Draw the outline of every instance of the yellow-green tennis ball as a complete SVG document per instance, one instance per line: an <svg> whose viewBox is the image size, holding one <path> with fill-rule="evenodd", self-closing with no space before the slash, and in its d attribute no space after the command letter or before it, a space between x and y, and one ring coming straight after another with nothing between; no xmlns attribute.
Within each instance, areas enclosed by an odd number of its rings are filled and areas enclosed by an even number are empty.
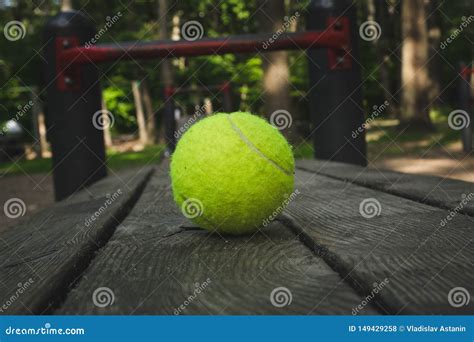
<svg viewBox="0 0 474 342"><path fill-rule="evenodd" d="M207 230L230 234L240 234L253 232L273 218L282 210L293 190L294 182L294 159L291 148L281 133L263 119L248 113L236 112L229 114L215 114L196 123L182 136L171 159L171 176L174 199L186 217L190 218L194 223Z"/></svg>

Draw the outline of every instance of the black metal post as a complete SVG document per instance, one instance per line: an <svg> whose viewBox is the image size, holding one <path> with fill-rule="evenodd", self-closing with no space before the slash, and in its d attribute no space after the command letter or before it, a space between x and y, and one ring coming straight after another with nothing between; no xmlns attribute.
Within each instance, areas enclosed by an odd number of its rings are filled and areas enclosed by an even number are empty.
<svg viewBox="0 0 474 342"><path fill-rule="evenodd" d="M461 131L461 138L463 145L463 150L466 154L472 151L472 125L471 102L471 87L470 82L472 75L472 71L470 67L462 63L461 66L461 72L459 84L459 102L460 109L467 113L466 124Z"/></svg>
<svg viewBox="0 0 474 342"><path fill-rule="evenodd" d="M58 53L69 48L87 43L96 33L95 29L91 22L79 12L74 11L62 12L50 19L45 28L44 39L45 44L43 69L44 75L44 85L46 90L48 133L50 138L53 157L53 176L56 200L61 200L106 176L104 136L101 125L103 118L98 113L101 109L101 93L97 68L93 65L76 66L70 68L57 62Z"/></svg>
<svg viewBox="0 0 474 342"><path fill-rule="evenodd" d="M333 49L321 48L308 50L310 85L310 106L312 121L312 135L316 158L343 162L361 165L367 165L365 134L363 129L364 115L362 108L361 75L358 59L358 31L356 19L356 8L351 0L312 0L308 9L307 30L325 30L330 27L340 30L350 30L349 55Z"/></svg>

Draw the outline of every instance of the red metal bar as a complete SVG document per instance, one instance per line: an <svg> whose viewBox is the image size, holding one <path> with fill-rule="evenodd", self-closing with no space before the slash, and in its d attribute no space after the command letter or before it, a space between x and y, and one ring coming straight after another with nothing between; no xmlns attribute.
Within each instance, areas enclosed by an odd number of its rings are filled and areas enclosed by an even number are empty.
<svg viewBox="0 0 474 342"><path fill-rule="evenodd" d="M260 51L269 51L286 49L329 48L344 50L349 49L349 35L335 26L323 31L313 31L290 33L284 33L278 36L274 33L268 34L246 35L230 37L202 39L194 41L169 41L136 42L101 45L94 45L87 47L73 47L59 53L59 62L67 66L84 64L108 62L119 60L165 58L233 53L246 53Z"/></svg>
<svg viewBox="0 0 474 342"><path fill-rule="evenodd" d="M468 66L465 66L461 68L461 76L467 79L468 78L470 74L474 74L474 68L472 68Z"/></svg>
<svg viewBox="0 0 474 342"><path fill-rule="evenodd" d="M231 85L229 81L226 81L220 85L219 90L223 92L227 92L230 91Z"/></svg>

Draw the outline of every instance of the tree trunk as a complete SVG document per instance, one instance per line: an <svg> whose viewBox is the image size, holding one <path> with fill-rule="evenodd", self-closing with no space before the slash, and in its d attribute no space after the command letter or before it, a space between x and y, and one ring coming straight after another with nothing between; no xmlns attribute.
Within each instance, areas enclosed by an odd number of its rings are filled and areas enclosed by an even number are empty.
<svg viewBox="0 0 474 342"><path fill-rule="evenodd" d="M44 113L41 101L38 95L38 89L36 86L32 86L30 96L31 102L33 103L32 108L32 113L33 131L34 137L36 141L33 145L33 149L35 153L35 158L42 158L46 157L47 150L46 127Z"/></svg>
<svg viewBox="0 0 474 342"><path fill-rule="evenodd" d="M61 11L64 12L73 10L72 0L62 0L61 3Z"/></svg>
<svg viewBox="0 0 474 342"><path fill-rule="evenodd" d="M152 101L148 85L145 81L141 84L142 92L142 98L145 111L146 119L146 128L148 139L149 144L156 144L156 126L155 117L153 109Z"/></svg>
<svg viewBox="0 0 474 342"><path fill-rule="evenodd" d="M132 81L132 90L134 98L136 113L137 122L139 134L139 138L140 142L144 145L148 145L148 139L146 127L145 121L146 122L141 99L140 87L138 81Z"/></svg>
<svg viewBox="0 0 474 342"><path fill-rule="evenodd" d="M427 20L428 28L429 50L429 72L430 78L429 101L431 105L437 105L441 103L439 98L441 90L441 81L442 61L440 55L437 51L439 50L442 36L442 22L439 8L440 4L440 0L427 0L428 2L426 5L428 18Z"/></svg>
<svg viewBox="0 0 474 342"><path fill-rule="evenodd" d="M212 114L213 112L213 106L211 98L205 96L203 106L204 106L205 114L208 116Z"/></svg>
<svg viewBox="0 0 474 342"><path fill-rule="evenodd" d="M263 87L264 93L263 98L264 102L265 114L270 119L271 114L279 110L285 110L289 112L292 118L293 124L282 131L292 142L296 142L297 136L294 113L291 108L290 87L289 75L288 54L285 50L263 54ZM268 33L280 30L284 30L284 18L286 13L284 0L276 0L272 1L262 0L258 0L260 31Z"/></svg>
<svg viewBox="0 0 474 342"><path fill-rule="evenodd" d="M164 40L169 39L168 28L167 26L169 21L169 7L168 0L158 0L158 11L157 16L159 24L159 39ZM161 82L163 87L171 86L174 84L174 80L172 66L170 59L163 59L161 62ZM160 124L159 142L163 144L166 143L164 127L164 122L163 117L160 117L161 126ZM164 111L161 112L164 113Z"/></svg>
<svg viewBox="0 0 474 342"><path fill-rule="evenodd" d="M425 14L424 0L403 0L402 7L402 15L401 19L402 31L402 89L401 124L420 129L432 129L432 126L429 115L428 100L428 95L430 87L430 78L428 72L428 38Z"/></svg>
<svg viewBox="0 0 474 342"><path fill-rule="evenodd" d="M373 41L377 58L377 63L379 70L379 75L380 85L383 96L383 100L376 104L371 105L379 105L386 101L388 102L387 115L391 117L396 117L398 104L394 96L395 92L393 88L393 84L390 77L390 65L392 62L392 58L390 53L392 44L397 41L394 36L394 29L392 19L389 13L387 1L368 0L368 21L375 21L380 25L382 34L381 33L380 38Z"/></svg>
<svg viewBox="0 0 474 342"><path fill-rule="evenodd" d="M112 144L112 139L110 129L110 125L104 125L104 131L103 129L104 134L104 138L105 146L107 147L111 147L113 143ZM104 98L102 98L102 111L103 115L107 116L107 107ZM108 120L111 118L104 118L104 120ZM103 121L106 122L108 121Z"/></svg>

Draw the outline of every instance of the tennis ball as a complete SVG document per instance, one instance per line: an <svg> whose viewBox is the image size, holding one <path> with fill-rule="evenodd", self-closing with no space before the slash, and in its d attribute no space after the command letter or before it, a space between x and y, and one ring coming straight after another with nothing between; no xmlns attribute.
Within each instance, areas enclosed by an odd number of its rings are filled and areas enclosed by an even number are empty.
<svg viewBox="0 0 474 342"><path fill-rule="evenodd" d="M181 137L171 158L170 172L174 199L185 216L204 229L235 235L254 232L282 210L293 190L294 182L294 159L290 146L280 132L263 119L249 113L237 112L229 114L221 113L213 115L197 122Z"/></svg>

